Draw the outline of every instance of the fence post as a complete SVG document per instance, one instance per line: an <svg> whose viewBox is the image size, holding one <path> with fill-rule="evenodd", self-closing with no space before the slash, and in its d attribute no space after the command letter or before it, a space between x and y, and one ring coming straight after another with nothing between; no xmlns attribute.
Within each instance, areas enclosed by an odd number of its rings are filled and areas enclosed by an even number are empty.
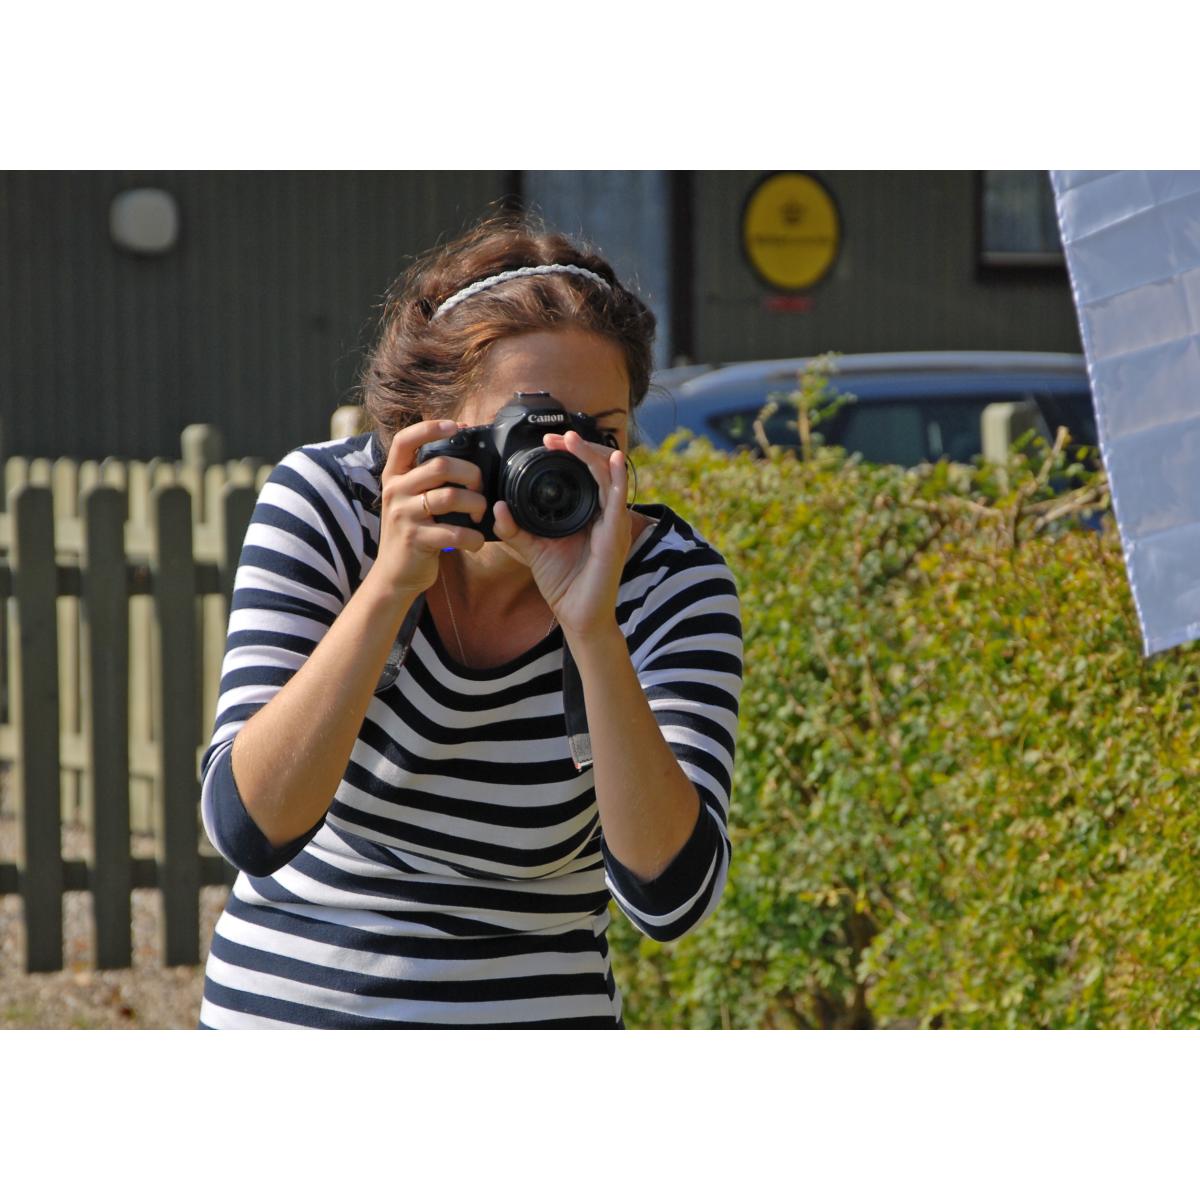
<svg viewBox="0 0 1200 1200"><path fill-rule="evenodd" d="M224 458L223 438L219 427L209 424L191 424L184 429L181 436L181 457L182 463L181 478L193 496L194 519L196 523L209 523L213 515L207 504L205 489L205 473L210 466L219 462Z"/></svg>
<svg viewBox="0 0 1200 1200"><path fill-rule="evenodd" d="M199 960L199 792L196 769L197 725L196 581L190 496L182 485L157 486L151 494L153 581L158 650L156 654L159 770L157 854L165 927L165 965L193 964Z"/></svg>
<svg viewBox="0 0 1200 1200"><path fill-rule="evenodd" d="M16 661L14 708L19 765L15 780L22 831L18 857L26 934L26 969L30 972L62 970L63 869L61 843L60 775L56 599L57 581L52 494L47 486L22 486L12 497L13 542L12 555L16 631L11 650Z"/></svg>
<svg viewBox="0 0 1200 1200"><path fill-rule="evenodd" d="M131 930L131 863L128 706L128 601L124 538L124 497L111 486L97 486L83 496L84 544L82 609L87 687L84 715L91 783L85 790L85 809L91 834L91 874L96 940L96 964L99 969L129 967L132 959Z"/></svg>
<svg viewBox="0 0 1200 1200"><path fill-rule="evenodd" d="M355 436L364 432L366 424L366 413L362 405L343 405L335 409L330 420L330 438L335 440Z"/></svg>
<svg viewBox="0 0 1200 1200"><path fill-rule="evenodd" d="M81 732L79 599L73 596L62 596L57 599L60 726L63 733L77 735ZM54 520L79 517L79 464L68 458L58 458L51 464ZM64 824L82 821L80 774L72 765L61 770L61 802Z"/></svg>
<svg viewBox="0 0 1200 1200"><path fill-rule="evenodd" d="M152 646L153 600L149 596L135 595L130 597L128 612L130 659L130 737L138 752L134 768L140 772L140 761L143 750L155 742L151 675L153 658ZM126 515L131 534L150 529L151 524L149 510L150 469L147 463L134 460L117 467L110 465L108 471L110 479L119 472L126 483ZM139 833L158 833L155 823L155 783L138 773L131 781L131 808L133 829Z"/></svg>
<svg viewBox="0 0 1200 1200"><path fill-rule="evenodd" d="M182 461L187 465L197 467L202 473L207 467L222 461L224 457L224 448L223 437L219 428L211 424L193 424L186 427L181 434L181 451Z"/></svg>

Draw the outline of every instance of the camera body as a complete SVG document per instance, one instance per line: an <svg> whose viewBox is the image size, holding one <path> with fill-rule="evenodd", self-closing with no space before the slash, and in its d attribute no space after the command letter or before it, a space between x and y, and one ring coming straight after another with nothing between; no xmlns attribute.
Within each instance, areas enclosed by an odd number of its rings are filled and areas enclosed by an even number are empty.
<svg viewBox="0 0 1200 1200"><path fill-rule="evenodd" d="M599 508L599 492L586 464L566 451L551 451L542 444L545 432L563 433L574 430L587 440L617 449L615 435L599 429L594 419L584 413L570 413L548 393L514 393L513 402L500 410L491 424L465 428L448 438L422 445L416 457L417 465L440 455L474 462L481 470L487 509L481 523L473 522L464 512L436 516L437 521L480 530L487 541L496 541L492 508L497 499L506 501L518 526L538 536L556 538L567 537L588 525Z"/></svg>

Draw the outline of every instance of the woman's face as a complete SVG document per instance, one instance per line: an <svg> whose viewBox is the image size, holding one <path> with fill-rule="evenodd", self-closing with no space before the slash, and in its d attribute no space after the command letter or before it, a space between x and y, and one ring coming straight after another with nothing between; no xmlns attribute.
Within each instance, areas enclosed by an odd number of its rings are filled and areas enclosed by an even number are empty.
<svg viewBox="0 0 1200 1200"><path fill-rule="evenodd" d="M499 410L513 401L514 392L548 392L570 412L581 412L596 418L600 430L614 433L620 450L628 453L629 419L629 379L622 350L610 339L581 330L571 328L522 334L500 340L487 350L479 383L465 401L456 419L463 425L489 425Z"/></svg>

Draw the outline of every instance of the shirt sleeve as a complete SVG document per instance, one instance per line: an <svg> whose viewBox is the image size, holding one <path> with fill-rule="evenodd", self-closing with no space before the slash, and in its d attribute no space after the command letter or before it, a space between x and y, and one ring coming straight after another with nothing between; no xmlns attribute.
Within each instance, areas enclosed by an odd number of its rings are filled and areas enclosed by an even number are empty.
<svg viewBox="0 0 1200 1200"><path fill-rule="evenodd" d="M647 594L635 631L629 638L631 657L640 682L662 734L701 799L699 816L689 840L662 873L650 882L639 881L601 842L609 889L618 906L641 932L661 942L676 940L700 924L716 907L727 880L730 857L728 814L742 678L743 652L740 606L733 577L721 556L709 546L682 555Z"/></svg>
<svg viewBox="0 0 1200 1200"><path fill-rule="evenodd" d="M274 847L247 813L233 775L230 750L238 730L284 686L307 659L346 603L359 581L363 534L335 457L317 448L307 447L290 453L275 467L260 494L249 524L237 568L213 736L201 763L201 811L205 832L219 853L239 869L256 876L269 875L290 861L316 833L323 821L286 846Z"/></svg>

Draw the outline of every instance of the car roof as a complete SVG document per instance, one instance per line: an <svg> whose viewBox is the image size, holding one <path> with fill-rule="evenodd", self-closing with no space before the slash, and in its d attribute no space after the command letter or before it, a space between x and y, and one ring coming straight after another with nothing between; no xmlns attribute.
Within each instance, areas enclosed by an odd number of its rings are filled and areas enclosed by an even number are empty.
<svg viewBox="0 0 1200 1200"><path fill-rule="evenodd" d="M1077 375L1085 370L1085 360L1082 354L1006 351L915 351L837 355L833 357L831 374L839 377L854 376L939 373L1024 373ZM697 395L731 386L790 380L819 361L817 356L719 364L683 379L663 378L662 385Z"/></svg>

